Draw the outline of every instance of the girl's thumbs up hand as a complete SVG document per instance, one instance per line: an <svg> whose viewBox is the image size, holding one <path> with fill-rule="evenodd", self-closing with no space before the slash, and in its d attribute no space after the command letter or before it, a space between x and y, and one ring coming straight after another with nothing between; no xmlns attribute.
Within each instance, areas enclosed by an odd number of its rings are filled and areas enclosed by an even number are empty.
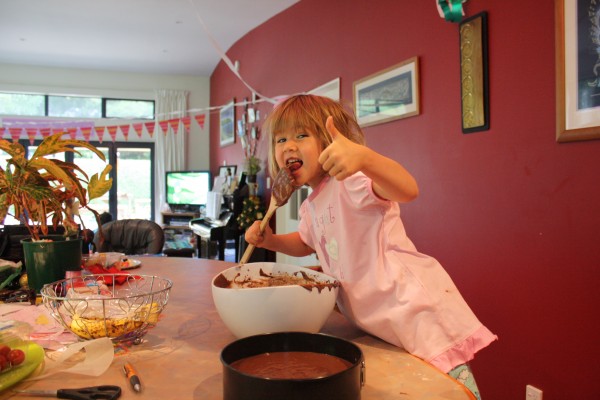
<svg viewBox="0 0 600 400"><path fill-rule="evenodd" d="M330 176L334 177L338 180L342 180L352 175L361 169L365 147L351 141L338 131L333 122L333 117L329 116L326 122L326 128L333 140L331 144L321 152L318 160L322 167Z"/></svg>

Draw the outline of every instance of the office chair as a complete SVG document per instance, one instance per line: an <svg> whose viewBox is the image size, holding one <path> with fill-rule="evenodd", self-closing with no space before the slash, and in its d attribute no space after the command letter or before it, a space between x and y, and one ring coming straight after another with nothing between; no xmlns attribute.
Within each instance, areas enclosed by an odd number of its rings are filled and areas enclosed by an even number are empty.
<svg viewBox="0 0 600 400"><path fill-rule="evenodd" d="M101 243L100 235L96 234L94 240L97 252L120 252L128 255L145 254L158 254L162 252L165 239L163 230L160 225L150 220L138 219L122 219L108 222L102 225L102 232L105 240Z"/></svg>

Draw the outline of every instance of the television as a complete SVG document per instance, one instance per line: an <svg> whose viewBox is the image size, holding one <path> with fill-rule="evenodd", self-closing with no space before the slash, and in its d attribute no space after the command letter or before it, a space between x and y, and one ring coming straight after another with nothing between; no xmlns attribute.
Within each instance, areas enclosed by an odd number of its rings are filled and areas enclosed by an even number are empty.
<svg viewBox="0 0 600 400"><path fill-rule="evenodd" d="M211 187L211 175L210 171L167 171L165 180L166 186L166 201L172 209L179 211L197 211L200 206L206 206L207 201L207 197Z"/></svg>

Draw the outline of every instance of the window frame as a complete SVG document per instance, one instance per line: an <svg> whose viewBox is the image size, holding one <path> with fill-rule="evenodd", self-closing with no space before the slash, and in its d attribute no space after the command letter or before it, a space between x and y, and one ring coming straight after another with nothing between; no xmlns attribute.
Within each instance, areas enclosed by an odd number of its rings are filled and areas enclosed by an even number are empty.
<svg viewBox="0 0 600 400"><path fill-rule="evenodd" d="M56 94L24 93L4 91L0 91L0 93L13 95L19 95L44 96L44 116L36 115L18 114L19 117L36 117L65 118L90 118L99 119L96 117L91 117L83 115L75 117L55 117L49 115L49 97L71 97L94 98L98 98L101 100L100 119L113 119L136 120L150 121L155 119L156 113L156 104L155 100L142 99L122 98L111 97L70 95ZM124 101L147 102L152 104L153 113L152 117L132 117L128 118L114 117L106 117L106 103L109 101ZM6 116L11 114L0 114Z"/></svg>
<svg viewBox="0 0 600 400"><path fill-rule="evenodd" d="M156 203L155 188L155 173L156 169L155 150L155 144L152 142L108 142L88 141L96 147L108 147L108 161L112 168L109 175L113 180L113 184L109 192L109 211L115 221L118 217L118 192L117 159L117 151L121 148L146 148L150 150L150 161L151 165L150 178L150 186L151 210L150 219L156 222L155 207ZM28 140L22 139L19 142L23 145L26 150L26 157L29 157L29 146L39 146L42 141L38 139L31 143ZM64 159L68 162L73 162L75 155L71 152L67 152Z"/></svg>

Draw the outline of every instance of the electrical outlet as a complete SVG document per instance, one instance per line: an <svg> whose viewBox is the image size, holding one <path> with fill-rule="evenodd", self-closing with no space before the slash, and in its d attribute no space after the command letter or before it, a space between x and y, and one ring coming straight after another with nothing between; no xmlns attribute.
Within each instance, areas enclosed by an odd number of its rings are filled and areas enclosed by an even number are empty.
<svg viewBox="0 0 600 400"><path fill-rule="evenodd" d="M530 385L526 385L526 400L542 400L542 396L543 394L542 390Z"/></svg>

